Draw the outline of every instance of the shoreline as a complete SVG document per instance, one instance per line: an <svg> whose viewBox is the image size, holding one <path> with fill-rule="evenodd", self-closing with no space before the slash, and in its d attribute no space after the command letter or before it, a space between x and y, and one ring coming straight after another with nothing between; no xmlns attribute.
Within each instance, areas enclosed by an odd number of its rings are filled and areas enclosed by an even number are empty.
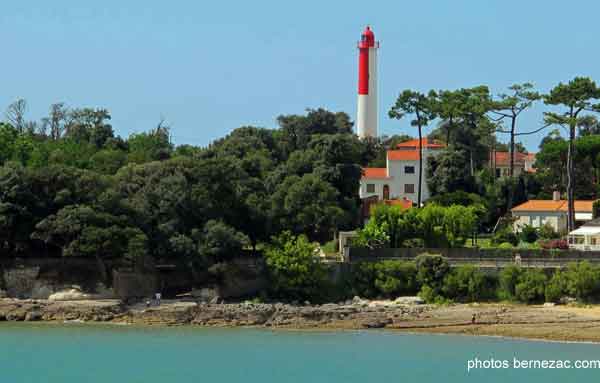
<svg viewBox="0 0 600 383"><path fill-rule="evenodd" d="M0 300L0 321L17 322L37 322L87 324L94 323L118 325L171 326L187 326L229 328L239 327L290 330L358 330L381 329L388 331L418 334L446 334L560 342L600 343L600 305L581 306L553 306L494 303L454 304L441 306L422 304L402 304L391 301L377 301L355 300L341 304L307 305L302 306L279 303L231 303L211 304L182 300L166 300L159 306L147 307L143 304L126 305L118 300L58 301L36 300L22 300L5 298ZM473 315L477 319L472 323Z"/></svg>

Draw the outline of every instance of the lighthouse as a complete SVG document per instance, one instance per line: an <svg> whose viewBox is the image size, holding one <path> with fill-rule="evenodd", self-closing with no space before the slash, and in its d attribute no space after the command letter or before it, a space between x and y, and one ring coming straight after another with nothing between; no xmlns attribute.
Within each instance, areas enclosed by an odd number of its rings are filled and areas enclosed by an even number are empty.
<svg viewBox="0 0 600 383"><path fill-rule="evenodd" d="M361 40L358 44L359 53L358 90L357 121L357 135L362 139L369 137L377 137L378 133L378 116L377 93L377 51L379 47L379 42L376 42L374 34L368 25L361 36Z"/></svg>

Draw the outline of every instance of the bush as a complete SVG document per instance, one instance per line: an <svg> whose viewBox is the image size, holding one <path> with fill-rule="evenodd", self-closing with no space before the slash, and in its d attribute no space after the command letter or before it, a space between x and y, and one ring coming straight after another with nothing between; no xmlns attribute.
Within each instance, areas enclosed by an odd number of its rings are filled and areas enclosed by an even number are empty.
<svg viewBox="0 0 600 383"><path fill-rule="evenodd" d="M422 286L427 286L432 289L435 295L440 295L442 288L444 279L449 271L449 265L447 259L439 255L421 254L415 259L417 272L416 277L417 282Z"/></svg>
<svg viewBox="0 0 600 383"><path fill-rule="evenodd" d="M566 274L560 270L557 270L552 277L546 286L545 293L545 298L547 302L559 302L562 297L568 294L568 279Z"/></svg>
<svg viewBox="0 0 600 383"><path fill-rule="evenodd" d="M519 241L517 235L512 231L510 227L507 227L497 231L494 235L491 240L492 244L497 245L508 242L513 246L517 246Z"/></svg>
<svg viewBox="0 0 600 383"><path fill-rule="evenodd" d="M547 280L547 276L542 270L536 269L528 269L523 271L519 277L518 282L515 287L515 296L519 301L527 303L542 301L545 296L545 288Z"/></svg>
<svg viewBox="0 0 600 383"><path fill-rule="evenodd" d="M553 249L557 249L566 250L569 248L568 243L566 240L562 239L555 239L553 240L545 241L540 243L540 246L544 249L550 250Z"/></svg>
<svg viewBox="0 0 600 383"><path fill-rule="evenodd" d="M327 280L327 275L324 267L315 256L317 248L315 244L309 242L305 236L301 235L296 237L289 232L284 232L278 236L272 238L272 242L265 251L265 259L270 282L271 293L276 297L284 299L315 300L321 299Z"/></svg>
<svg viewBox="0 0 600 383"><path fill-rule="evenodd" d="M409 294L414 294L417 292L416 273L416 266L414 262L408 262L392 260L377 262L361 262L354 267L350 281L352 290L355 295L369 298L380 297L385 297L389 298Z"/></svg>
<svg viewBox="0 0 600 383"><path fill-rule="evenodd" d="M534 243L538 238L538 230L534 227L530 225L525 225L527 226L522 227L519 235L521 240L528 243Z"/></svg>
<svg viewBox="0 0 600 383"><path fill-rule="evenodd" d="M566 271L567 287L569 294L581 300L590 300L596 297L600 290L600 270L596 267L592 266L589 262L585 261L582 262L569 264L569 265Z"/></svg>
<svg viewBox="0 0 600 383"><path fill-rule="evenodd" d="M446 275L442 290L445 297L462 301L478 301L492 296L493 288L493 284L492 279L488 277L476 267L471 265L465 265L453 269Z"/></svg>
<svg viewBox="0 0 600 383"><path fill-rule="evenodd" d="M378 262L375 267L375 286L380 293L386 297L394 297L411 293L413 295L416 291L416 266L414 262L406 262L390 260L387 260L382 262Z"/></svg>
<svg viewBox="0 0 600 383"><path fill-rule="evenodd" d="M520 267L512 265L505 268L499 273L499 282L498 295L500 299L511 300L516 300L516 286L522 273L522 269Z"/></svg>
<svg viewBox="0 0 600 383"><path fill-rule="evenodd" d="M512 249L514 247L511 243L507 242L502 242L504 243L500 243L497 247L500 249Z"/></svg>
<svg viewBox="0 0 600 383"><path fill-rule="evenodd" d="M547 240L554 239L558 239L559 235L550 224L547 223L543 225L538 229L538 235L539 239Z"/></svg>

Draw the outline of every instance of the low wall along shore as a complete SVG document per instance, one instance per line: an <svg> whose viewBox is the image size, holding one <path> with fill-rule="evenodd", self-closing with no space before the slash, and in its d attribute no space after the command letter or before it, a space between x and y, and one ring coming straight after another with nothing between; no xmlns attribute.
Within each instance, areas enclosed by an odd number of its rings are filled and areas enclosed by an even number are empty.
<svg viewBox="0 0 600 383"><path fill-rule="evenodd" d="M467 248L386 248L380 249L358 248L348 248L346 252L346 261L350 263L391 259L398 260L414 260L417 256L425 253L432 254L438 254L448 258L449 263L453 266L465 264L472 264L484 268L501 268L510 265L518 264L523 267L555 268L563 267L572 262L587 261L591 263L600 263L600 252L595 251L527 249L489 249Z"/></svg>

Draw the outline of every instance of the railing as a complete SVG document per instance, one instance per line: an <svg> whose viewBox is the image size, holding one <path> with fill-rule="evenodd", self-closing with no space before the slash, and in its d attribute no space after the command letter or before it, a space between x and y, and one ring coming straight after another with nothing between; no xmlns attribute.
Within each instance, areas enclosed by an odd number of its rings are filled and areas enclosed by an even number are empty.
<svg viewBox="0 0 600 383"><path fill-rule="evenodd" d="M600 251L600 245L579 244L578 244L569 244L569 249L577 250L582 251Z"/></svg>

